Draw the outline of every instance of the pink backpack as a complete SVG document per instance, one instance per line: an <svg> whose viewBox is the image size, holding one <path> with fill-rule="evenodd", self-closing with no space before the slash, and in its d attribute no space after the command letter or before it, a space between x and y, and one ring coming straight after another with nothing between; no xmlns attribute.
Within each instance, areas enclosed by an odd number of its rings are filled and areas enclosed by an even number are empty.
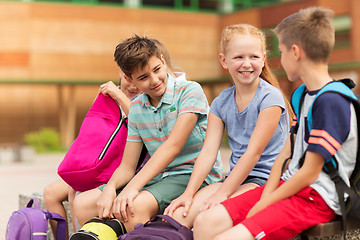
<svg viewBox="0 0 360 240"><path fill-rule="evenodd" d="M100 93L91 107L82 123L79 134L62 161L58 168L58 173L62 179L70 185L75 191L84 191L95 188L103 184L107 183L115 170L120 165L122 158L127 136L127 123L121 112L120 107L115 100Z"/></svg>

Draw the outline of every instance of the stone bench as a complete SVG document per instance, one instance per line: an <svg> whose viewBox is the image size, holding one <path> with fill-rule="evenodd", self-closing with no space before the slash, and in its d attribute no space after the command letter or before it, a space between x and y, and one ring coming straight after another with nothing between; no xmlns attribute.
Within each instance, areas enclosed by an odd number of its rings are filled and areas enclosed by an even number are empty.
<svg viewBox="0 0 360 240"><path fill-rule="evenodd" d="M341 219L336 219L332 221L331 222L319 224L305 231L294 239L299 240L343 240L343 235ZM360 221L348 221L347 224L347 240L356 240L360 239Z"/></svg>
<svg viewBox="0 0 360 240"><path fill-rule="evenodd" d="M27 203L31 200L29 199L35 198L38 200L40 208L44 210L45 210L42 193L34 193L32 194L20 194L19 197L19 209L22 208L26 207ZM67 201L64 201L63 204L67 214L68 221L67 221L69 233L69 236L74 232L71 215L70 213L70 209L69 205ZM47 240L55 240L52 233L51 228L49 223L48 222L48 227Z"/></svg>
<svg viewBox="0 0 360 240"><path fill-rule="evenodd" d="M343 235L341 222L340 218L335 220L327 223L319 224L305 231L301 234L292 240L343 240ZM347 240L360 240L360 221L348 221L347 226ZM43 198L42 194L19 194L19 208L22 208L26 206L30 199L34 198L38 199L39 203L41 209L45 209L44 207ZM66 210L68 218L68 222L69 236L74 232L70 210L67 200L63 204ZM51 229L49 225L48 240L54 240Z"/></svg>

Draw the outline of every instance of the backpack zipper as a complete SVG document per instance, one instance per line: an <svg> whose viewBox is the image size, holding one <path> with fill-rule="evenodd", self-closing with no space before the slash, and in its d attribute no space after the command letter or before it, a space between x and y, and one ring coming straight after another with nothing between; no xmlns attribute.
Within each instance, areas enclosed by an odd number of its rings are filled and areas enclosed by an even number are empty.
<svg viewBox="0 0 360 240"><path fill-rule="evenodd" d="M119 104L116 100L116 102L119 108L120 112L120 120L116 128L110 137L105 146L97 159L102 160L110 145L113 140L119 131L121 127L125 120L122 116L121 109Z"/></svg>

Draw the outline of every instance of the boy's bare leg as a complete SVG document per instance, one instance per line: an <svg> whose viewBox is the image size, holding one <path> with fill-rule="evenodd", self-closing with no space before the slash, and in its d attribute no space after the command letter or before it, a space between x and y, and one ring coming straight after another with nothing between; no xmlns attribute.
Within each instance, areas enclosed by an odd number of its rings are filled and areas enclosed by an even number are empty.
<svg viewBox="0 0 360 240"><path fill-rule="evenodd" d="M146 222L157 215L159 208L158 203L156 199L150 192L146 191L141 191L138 196L134 199L133 205L134 209L134 216L132 217L129 211L127 211L128 221L124 223L125 227L128 232L134 229L134 226L139 223L144 223Z"/></svg>
<svg viewBox="0 0 360 240"><path fill-rule="evenodd" d="M206 211L199 213L195 219L194 224L193 233L194 231L194 240L208 240L212 239L219 234L224 232L229 229L233 227L232 220L225 207L221 204L220 204L213 207Z"/></svg>
<svg viewBox="0 0 360 240"><path fill-rule="evenodd" d="M174 213L173 218L190 229L193 227L194 221L196 217L199 213L199 211L203 203L213 194L219 189L222 183L216 183L209 185L200 190L194 197L194 199L190 209L187 216L185 218L183 215L184 206L177 209ZM243 185L242 185L229 197L234 197L239 195L256 187L258 187L258 185L254 183L248 183Z"/></svg>
<svg viewBox="0 0 360 240"><path fill-rule="evenodd" d="M96 204L102 192L100 189L96 188L79 194L75 197L73 204L74 212L76 216L76 218L80 225L82 226L89 220L94 217L98 216L97 206Z"/></svg>
<svg viewBox="0 0 360 240"><path fill-rule="evenodd" d="M222 233L215 237L214 240L253 240L255 239L249 231L244 225L240 224L237 225Z"/></svg>
<svg viewBox="0 0 360 240"><path fill-rule="evenodd" d="M218 190L221 185L221 183L214 183L203 188L196 193L194 197L193 202L188 212L186 217L183 216L184 207L180 207L176 209L173 215L173 218L183 225L190 229L193 227L194 221L196 217L199 213L199 211L203 203L213 194Z"/></svg>
<svg viewBox="0 0 360 240"><path fill-rule="evenodd" d="M43 196L44 198L44 203L45 207L48 211L57 213L60 214L67 222L67 218L65 209L62 203L63 201L67 200L68 195L69 185L61 179L47 186L44 190ZM53 233L55 237L56 235L57 221L53 220L50 220L50 225ZM67 230L67 235L68 233L68 228Z"/></svg>

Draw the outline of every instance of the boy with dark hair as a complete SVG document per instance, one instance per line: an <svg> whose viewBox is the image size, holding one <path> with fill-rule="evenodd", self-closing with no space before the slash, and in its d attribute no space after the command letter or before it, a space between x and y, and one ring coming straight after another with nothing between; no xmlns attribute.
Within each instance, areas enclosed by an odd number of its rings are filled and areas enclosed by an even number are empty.
<svg viewBox="0 0 360 240"><path fill-rule="evenodd" d="M139 88L143 93L133 100L129 111L128 136L122 162L104 188L100 197L97 202L99 218L115 217L123 223L127 231L132 230L135 224L146 222L158 213L162 213L172 200L182 194L186 187L192 171L194 163L202 147L205 135L207 123L208 105L205 95L200 85L194 82L174 78L168 73L165 61L155 41L145 37L134 36L119 44L116 48L114 56L117 63L125 75L125 79ZM218 155L217 161L202 186L212 183L220 179L222 171L220 155ZM135 175L137 163L144 143L151 157L139 172Z"/></svg>
<svg viewBox="0 0 360 240"><path fill-rule="evenodd" d="M291 154L290 137L275 161L266 185L247 192L237 197L225 201L220 205L200 214L195 220L194 229L195 239L291 239L303 231L317 224L330 221L334 218L336 214L341 214L335 186L329 175L322 171L325 162L335 156L338 161L338 172L342 179L349 185L349 178L355 166L357 147L357 127L355 110L350 101L337 93L326 92L315 99L316 94L326 85L333 81L328 72L327 62L331 54L334 43L334 30L331 20L333 11L320 7L312 7L298 12L284 19L274 30L279 39L279 49L281 53L281 63L290 81L302 80L305 85L306 92L298 120L299 124L296 133L294 153L286 171L282 174L282 167L286 158ZM308 112L312 104L312 127L310 133L307 123ZM304 155L302 167L300 162Z"/></svg>

